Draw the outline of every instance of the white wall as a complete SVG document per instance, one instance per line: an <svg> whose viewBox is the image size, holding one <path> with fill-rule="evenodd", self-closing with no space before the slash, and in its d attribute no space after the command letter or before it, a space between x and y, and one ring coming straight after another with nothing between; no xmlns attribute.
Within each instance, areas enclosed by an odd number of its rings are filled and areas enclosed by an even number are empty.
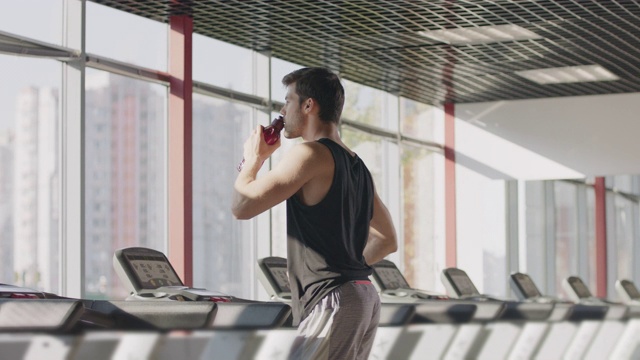
<svg viewBox="0 0 640 360"><path fill-rule="evenodd" d="M553 179L640 173L640 93L573 97L463 104L456 105L456 160L459 164L493 179Z"/></svg>

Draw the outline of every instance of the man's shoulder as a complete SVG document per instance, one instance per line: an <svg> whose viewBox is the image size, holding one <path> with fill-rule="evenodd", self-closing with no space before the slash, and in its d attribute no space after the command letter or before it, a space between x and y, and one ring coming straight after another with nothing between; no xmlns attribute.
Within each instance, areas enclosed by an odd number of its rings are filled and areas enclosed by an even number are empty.
<svg viewBox="0 0 640 360"><path fill-rule="evenodd" d="M320 142L316 141L310 142L305 142L297 144L292 148L292 152L313 161L320 161L324 159L328 160L332 158L331 151L328 147Z"/></svg>
<svg viewBox="0 0 640 360"><path fill-rule="evenodd" d="M333 169L333 157L330 150L325 146L320 143L314 142L305 142L297 144L290 148L285 156L278 165L283 169L287 169L287 171L293 172L298 174L303 173L309 176L316 176L329 170Z"/></svg>

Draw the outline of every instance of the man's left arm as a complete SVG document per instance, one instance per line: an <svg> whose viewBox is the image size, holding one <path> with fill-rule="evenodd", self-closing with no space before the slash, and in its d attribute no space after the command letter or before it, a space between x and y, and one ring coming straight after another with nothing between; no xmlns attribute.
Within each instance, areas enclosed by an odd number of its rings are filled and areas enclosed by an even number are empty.
<svg viewBox="0 0 640 360"><path fill-rule="evenodd" d="M390 214L388 210L379 197L375 192L373 214L370 224L370 231L369 238L363 253L367 264L371 265L378 262L391 253L397 251L397 243L396 232Z"/></svg>

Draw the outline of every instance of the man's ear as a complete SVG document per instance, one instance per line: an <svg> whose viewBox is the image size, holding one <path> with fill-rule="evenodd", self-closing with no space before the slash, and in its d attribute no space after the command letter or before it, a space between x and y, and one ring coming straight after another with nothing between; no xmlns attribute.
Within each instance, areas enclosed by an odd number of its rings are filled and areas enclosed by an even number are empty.
<svg viewBox="0 0 640 360"><path fill-rule="evenodd" d="M308 113L309 112L312 110L315 104L314 100L311 98L309 98L305 100L303 107L304 111Z"/></svg>

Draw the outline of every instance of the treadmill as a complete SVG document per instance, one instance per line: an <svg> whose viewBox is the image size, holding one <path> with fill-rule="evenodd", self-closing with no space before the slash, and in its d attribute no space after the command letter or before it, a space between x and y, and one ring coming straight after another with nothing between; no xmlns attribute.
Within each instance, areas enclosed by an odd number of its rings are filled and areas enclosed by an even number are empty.
<svg viewBox="0 0 640 360"><path fill-rule="evenodd" d="M540 303L553 305L553 310L545 327L545 331L537 334L536 342L521 343L519 347L514 347L513 353L527 357L550 358L548 359L560 358L570 349L577 349L579 345L572 345L572 339L584 338L583 334L588 334L606 315L608 308L599 304L591 305L586 305L547 295L543 295L529 275L518 272L510 274L510 284L511 288L519 300L525 303ZM576 337L577 333L582 335Z"/></svg>
<svg viewBox="0 0 640 360"><path fill-rule="evenodd" d="M193 288L185 286L165 255L161 251L140 247L130 247L117 250L114 254L113 265L116 273L131 293L124 301L94 301L91 307L100 311L116 315L126 322L132 315L137 318L144 317L149 321L158 320L152 324L160 329L190 328L233 329L246 328L251 329L280 327L289 316L291 309L286 303L254 301L200 288ZM185 313L179 314L177 310L184 308ZM188 325L191 319L195 322L192 327ZM168 318L172 313L175 318ZM204 311L208 314L202 317ZM135 326L135 321L129 325Z"/></svg>
<svg viewBox="0 0 640 360"><path fill-rule="evenodd" d="M504 310L495 320L547 320L551 314L554 305L543 302L527 302L513 301L496 298L492 296L480 293L475 286L466 272L458 268L451 268L443 269L441 276L441 280L446 289L448 294L453 298L481 303L502 303L504 306Z"/></svg>
<svg viewBox="0 0 640 360"><path fill-rule="evenodd" d="M438 322L444 323L448 322L461 323L472 321L487 321L496 318L503 311L501 303L491 303L479 307L477 303L455 299L449 296L433 292L411 288L406 279L394 263L388 260L382 260L372 266L373 270L372 279L379 292L382 303L412 303L417 305L417 316L413 322L431 323Z"/></svg>
<svg viewBox="0 0 640 360"><path fill-rule="evenodd" d="M372 282L379 291L381 283L387 291L381 294L381 311L379 325L371 355L372 358L407 358L413 353L421 353L428 350L430 354L443 353L453 335L457 330L459 323L468 321L476 311L476 306L472 304L461 304L444 301L448 297L438 294L426 292L409 288L404 278L392 262L383 260L373 266ZM267 257L258 261L260 270L259 278L271 298L278 300L286 300L291 298L289 283L287 273L287 259L280 257Z"/></svg>
<svg viewBox="0 0 640 360"><path fill-rule="evenodd" d="M640 304L640 292L636 286L633 281L626 279L620 279L616 281L615 286L617 293L624 303L633 304Z"/></svg>
<svg viewBox="0 0 640 360"><path fill-rule="evenodd" d="M414 289L410 287L407 281L394 263L388 260L382 260L372 266L373 270L372 278L374 284L378 290L382 301L385 302L400 302L415 303L424 300L446 300L450 298L445 295L423 290Z"/></svg>
<svg viewBox="0 0 640 360"><path fill-rule="evenodd" d="M28 288L5 284L0 284L0 347L3 358L66 358L74 354L82 354L81 348L91 347L95 353L98 347L88 337L88 330L111 329L115 324L111 318L93 310L86 308L81 300L64 297ZM118 340L114 340L107 344L100 347L101 353L111 353ZM94 352L90 358L100 359ZM81 340L76 339L83 333Z"/></svg>
<svg viewBox="0 0 640 360"><path fill-rule="evenodd" d="M458 268L453 267L442 270L441 279L448 295L459 300L472 302L482 306L481 304L502 304L503 311L490 321L485 322L483 327L478 330L474 343L467 345L464 352L462 347L452 349L458 357L485 359L498 358L507 358L513 349L518 348L520 340L530 338L532 334L541 337L545 329L545 321L551 316L554 305L549 303L523 302L499 299L479 292L465 271Z"/></svg>
<svg viewBox="0 0 640 360"><path fill-rule="evenodd" d="M564 355L571 358L595 359L608 358L614 348L619 341L621 336L624 332L627 324L627 314L629 309L626 305L609 301L604 299L593 296L591 292L581 278L577 276L569 276L562 281L562 286L572 301L587 308L604 308L604 316L602 319L582 321L575 336Z"/></svg>
<svg viewBox="0 0 640 360"><path fill-rule="evenodd" d="M287 260L282 257L270 256L258 260L259 269L258 274L258 278L261 283L272 300L290 302L291 300L291 289L289 284L289 280L287 266ZM412 306L407 305L405 306L382 306L381 313L380 326L400 326L408 323L414 315L414 311Z"/></svg>
<svg viewBox="0 0 640 360"><path fill-rule="evenodd" d="M117 329L144 330L120 333L116 352L112 353L113 358L150 358L162 353L162 358L180 358L189 357L230 359L245 358L256 358L257 351L266 344L259 334L278 331L290 316L291 308L287 303L254 301L210 290L185 286L165 255L161 251L140 247L130 247L117 250L113 257L114 270L130 293L124 300L87 300L85 305L114 319ZM190 331L186 337L181 330Z"/></svg>
<svg viewBox="0 0 640 360"><path fill-rule="evenodd" d="M624 332L620 335L619 340L611 351L610 358L628 359L640 357L640 337L637 336L640 332L640 292L632 280L626 279L620 279L615 282L615 287L618 294L623 303L627 305L629 309L628 314L628 320Z"/></svg>
<svg viewBox="0 0 640 360"><path fill-rule="evenodd" d="M577 276L569 276L563 280L562 285L563 288L574 303L596 308L604 308L605 314L604 319L609 320L618 320L626 318L628 309L628 307L623 304L614 302L593 296L591 292L581 278Z"/></svg>

